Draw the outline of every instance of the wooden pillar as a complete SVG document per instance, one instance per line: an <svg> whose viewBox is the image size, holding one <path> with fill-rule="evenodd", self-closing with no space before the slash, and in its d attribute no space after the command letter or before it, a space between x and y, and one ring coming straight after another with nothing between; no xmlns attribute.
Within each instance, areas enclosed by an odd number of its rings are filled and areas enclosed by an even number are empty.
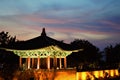
<svg viewBox="0 0 120 80"><path fill-rule="evenodd" d="M40 56L38 56L37 61L37 69L40 69Z"/></svg>
<svg viewBox="0 0 120 80"><path fill-rule="evenodd" d="M66 70L67 66L67 60L65 56L64 61L64 67Z"/></svg>
<svg viewBox="0 0 120 80"><path fill-rule="evenodd" d="M28 69L28 58L24 59L26 60L25 63L25 69Z"/></svg>
<svg viewBox="0 0 120 80"><path fill-rule="evenodd" d="M32 69L34 66L34 58L32 58Z"/></svg>
<svg viewBox="0 0 120 80"><path fill-rule="evenodd" d="M47 69L50 69L50 56L48 56L47 59Z"/></svg>
<svg viewBox="0 0 120 80"><path fill-rule="evenodd" d="M30 57L28 57L27 61L28 59L28 69L30 69Z"/></svg>
<svg viewBox="0 0 120 80"><path fill-rule="evenodd" d="M60 65L59 63L60 70L62 67L62 58L60 56L59 61Z"/></svg>
<svg viewBox="0 0 120 80"><path fill-rule="evenodd" d="M55 70L57 67L57 59L58 58L54 57L54 64L53 62L54 65Z"/></svg>
<svg viewBox="0 0 120 80"><path fill-rule="evenodd" d="M21 69L22 65L22 57L19 57L19 66Z"/></svg>

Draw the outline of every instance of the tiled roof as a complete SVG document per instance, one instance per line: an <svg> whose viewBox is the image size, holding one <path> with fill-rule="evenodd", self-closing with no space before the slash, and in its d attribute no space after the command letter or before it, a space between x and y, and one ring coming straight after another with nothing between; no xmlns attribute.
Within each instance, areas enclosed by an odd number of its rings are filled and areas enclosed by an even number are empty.
<svg viewBox="0 0 120 80"><path fill-rule="evenodd" d="M42 48L53 45L57 46L64 50L73 50L72 46L69 44L64 43L61 41L56 40L47 36L45 30L45 28L43 28L41 35L32 39L20 42L15 44L15 45L14 49L26 50L33 49L37 49Z"/></svg>

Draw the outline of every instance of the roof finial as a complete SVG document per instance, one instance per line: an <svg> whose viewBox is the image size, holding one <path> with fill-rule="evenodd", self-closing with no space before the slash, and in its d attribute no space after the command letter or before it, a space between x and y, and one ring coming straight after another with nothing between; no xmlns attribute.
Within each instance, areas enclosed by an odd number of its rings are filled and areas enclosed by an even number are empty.
<svg viewBox="0 0 120 80"><path fill-rule="evenodd" d="M41 36L46 36L45 28L43 28L42 31Z"/></svg>

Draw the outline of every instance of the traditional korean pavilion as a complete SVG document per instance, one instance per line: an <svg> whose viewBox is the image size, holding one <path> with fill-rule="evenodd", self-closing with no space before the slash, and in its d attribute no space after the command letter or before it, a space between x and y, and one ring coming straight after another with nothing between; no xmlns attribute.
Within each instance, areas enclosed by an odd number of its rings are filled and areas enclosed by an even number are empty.
<svg viewBox="0 0 120 80"><path fill-rule="evenodd" d="M47 68L45 69L57 68L61 69L63 68L67 68L67 61L66 57L72 53L72 52L76 52L80 50L83 50L81 49L77 50L73 49L71 45L69 44L64 43L61 41L56 40L47 36L45 30L45 28L43 28L41 35L32 39L20 42L14 45L16 46L11 49L7 49L7 50L15 52L13 53L17 55L20 57L19 62L20 67L23 67L25 65L27 69L34 68L38 69Z"/></svg>

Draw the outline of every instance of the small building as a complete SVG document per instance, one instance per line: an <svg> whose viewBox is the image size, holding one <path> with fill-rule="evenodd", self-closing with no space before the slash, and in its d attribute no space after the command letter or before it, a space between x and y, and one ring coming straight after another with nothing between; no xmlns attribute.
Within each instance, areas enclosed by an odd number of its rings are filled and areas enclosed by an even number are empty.
<svg viewBox="0 0 120 80"><path fill-rule="evenodd" d="M15 52L13 53L19 56L20 57L19 60L19 66L22 67L26 67L28 69L32 68L41 69L50 69L54 68L55 69L60 68L58 69L67 68L67 61L66 57L72 53L72 52L76 52L80 50L83 50L81 49L77 50L73 49L73 47L69 44L64 43L61 41L56 40L47 36L45 30L45 28L43 28L41 35L32 39L16 43L12 49L6 49L11 51Z"/></svg>

